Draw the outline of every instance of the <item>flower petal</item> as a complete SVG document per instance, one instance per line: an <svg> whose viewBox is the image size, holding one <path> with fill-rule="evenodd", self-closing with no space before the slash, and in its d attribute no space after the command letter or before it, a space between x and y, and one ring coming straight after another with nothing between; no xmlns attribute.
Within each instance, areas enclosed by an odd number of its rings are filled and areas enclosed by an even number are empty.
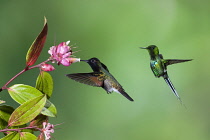
<svg viewBox="0 0 210 140"><path fill-rule="evenodd" d="M65 66L70 66L70 63L68 59L66 58L64 59L62 59L60 63Z"/></svg>

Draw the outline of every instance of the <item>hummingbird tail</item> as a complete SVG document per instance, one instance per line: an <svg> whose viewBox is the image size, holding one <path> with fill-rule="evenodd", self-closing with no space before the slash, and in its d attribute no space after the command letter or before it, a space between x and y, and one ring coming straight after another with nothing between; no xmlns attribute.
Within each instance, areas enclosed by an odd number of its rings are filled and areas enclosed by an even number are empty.
<svg viewBox="0 0 210 140"><path fill-rule="evenodd" d="M170 77L168 77L164 78L164 79L170 88L178 99L181 101L181 99L178 94L175 88L169 78Z"/></svg>
<svg viewBox="0 0 210 140"><path fill-rule="evenodd" d="M134 101L123 89L118 91L121 93L119 94L121 94L129 100L132 101Z"/></svg>

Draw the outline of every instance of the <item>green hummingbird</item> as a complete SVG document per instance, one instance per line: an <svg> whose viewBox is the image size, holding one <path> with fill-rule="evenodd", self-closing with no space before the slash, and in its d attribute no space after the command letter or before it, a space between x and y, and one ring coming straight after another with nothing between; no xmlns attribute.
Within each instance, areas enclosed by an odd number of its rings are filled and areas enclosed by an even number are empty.
<svg viewBox="0 0 210 140"><path fill-rule="evenodd" d="M67 74L66 76L78 82L92 86L98 87L102 87L107 93L116 92L121 94L129 100L132 101L134 101L125 91L121 85L118 82L110 73L107 67L102 63L100 61L98 58L92 58L88 60L80 60L86 62L90 65L91 69L92 67L93 72L89 73L83 73Z"/></svg>
<svg viewBox="0 0 210 140"><path fill-rule="evenodd" d="M175 88L170 80L168 75L167 72L167 66L173 64L185 62L193 60L191 59L182 60L180 59L163 59L163 58L162 54L159 54L159 50L157 46L153 45L151 45L147 47L141 47L139 48L146 49L147 49L150 55L150 66L156 78L157 77L163 77L166 82L177 98L181 101L181 100Z"/></svg>

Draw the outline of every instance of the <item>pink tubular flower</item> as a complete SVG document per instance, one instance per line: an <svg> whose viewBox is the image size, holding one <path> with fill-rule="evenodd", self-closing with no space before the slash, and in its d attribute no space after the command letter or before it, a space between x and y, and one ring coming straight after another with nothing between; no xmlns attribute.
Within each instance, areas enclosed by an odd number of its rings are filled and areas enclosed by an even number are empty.
<svg viewBox="0 0 210 140"><path fill-rule="evenodd" d="M51 137L50 133L54 133L54 125L49 123L43 122L43 127L42 132L44 133L45 137L46 140L49 140Z"/></svg>
<svg viewBox="0 0 210 140"><path fill-rule="evenodd" d="M56 69L52 66L53 65L48 64L42 64L41 66L41 70L46 71L52 71Z"/></svg>
<svg viewBox="0 0 210 140"><path fill-rule="evenodd" d="M68 66L72 63L70 60L72 53L71 47L67 45L71 42L69 41L66 42L63 42L56 46L52 46L48 52L51 55L50 59L51 57L52 62L55 62L56 61L58 65L63 64L61 65Z"/></svg>

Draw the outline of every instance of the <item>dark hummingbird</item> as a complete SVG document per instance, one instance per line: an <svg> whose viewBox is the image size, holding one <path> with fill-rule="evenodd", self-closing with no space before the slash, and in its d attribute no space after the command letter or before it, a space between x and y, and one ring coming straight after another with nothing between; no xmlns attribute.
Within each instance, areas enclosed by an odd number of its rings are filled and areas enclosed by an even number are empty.
<svg viewBox="0 0 210 140"><path fill-rule="evenodd" d="M134 101L125 91L121 85L118 82L110 73L107 67L102 63L101 63L99 59L95 58L92 58L88 60L80 60L86 62L90 65L91 69L92 67L93 72L89 73L83 73L67 74L66 76L78 82L92 86L101 87L109 93L113 92L113 91L121 94L129 100L132 101Z"/></svg>
<svg viewBox="0 0 210 140"><path fill-rule="evenodd" d="M175 88L170 80L168 75L167 72L167 66L173 64L185 62L193 60L191 59L182 60L180 59L163 59L163 58L162 54L159 54L159 50L157 46L153 45L151 45L147 47L141 47L139 48L146 49L147 49L150 55L150 66L155 76L159 78L159 77L163 77L166 82L173 92L177 97L181 102L181 100Z"/></svg>

